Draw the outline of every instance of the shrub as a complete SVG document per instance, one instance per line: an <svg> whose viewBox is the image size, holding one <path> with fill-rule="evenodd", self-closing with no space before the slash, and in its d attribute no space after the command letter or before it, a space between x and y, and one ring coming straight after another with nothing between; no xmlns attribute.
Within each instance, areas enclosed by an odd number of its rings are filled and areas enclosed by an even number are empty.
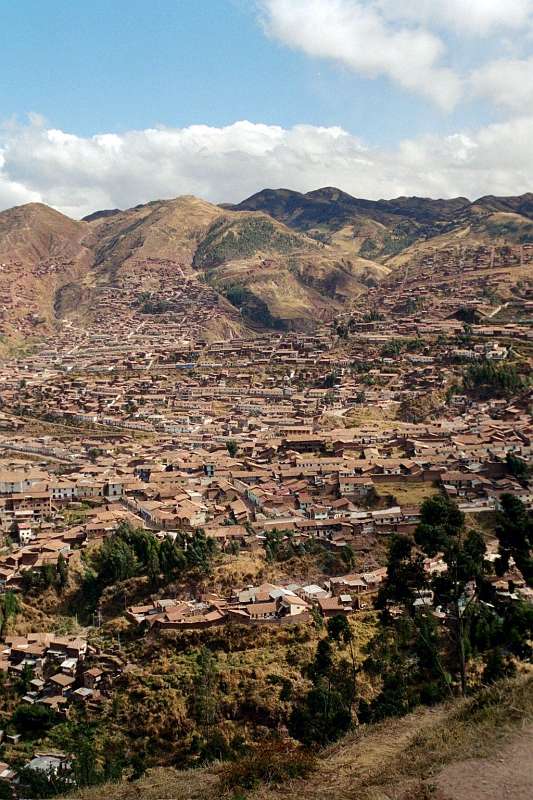
<svg viewBox="0 0 533 800"><path fill-rule="evenodd" d="M238 789L251 790L263 784L282 787L291 779L306 777L315 767L315 759L313 755L301 748L290 747L280 742L271 742L234 762L224 765L221 771L220 785L223 791Z"/></svg>
<svg viewBox="0 0 533 800"><path fill-rule="evenodd" d="M51 709L42 705L32 705L27 703L23 703L17 707L13 715L12 721L17 731L23 734L30 734L33 736L39 736L54 725L57 719L55 712Z"/></svg>

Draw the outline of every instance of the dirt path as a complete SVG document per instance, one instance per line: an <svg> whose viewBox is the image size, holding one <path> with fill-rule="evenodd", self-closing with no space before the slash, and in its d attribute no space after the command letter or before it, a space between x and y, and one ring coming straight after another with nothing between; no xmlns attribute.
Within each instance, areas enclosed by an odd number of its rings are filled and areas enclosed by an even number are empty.
<svg viewBox="0 0 533 800"><path fill-rule="evenodd" d="M483 759L472 759L448 765L432 782L441 790L446 800L533 800L533 726L528 726L491 758Z"/></svg>

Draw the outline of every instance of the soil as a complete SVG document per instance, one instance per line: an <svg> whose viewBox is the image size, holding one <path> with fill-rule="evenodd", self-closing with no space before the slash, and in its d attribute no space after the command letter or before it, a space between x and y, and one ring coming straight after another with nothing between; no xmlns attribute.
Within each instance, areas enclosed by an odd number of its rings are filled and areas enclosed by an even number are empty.
<svg viewBox="0 0 533 800"><path fill-rule="evenodd" d="M485 759L470 759L448 765L432 782L447 800L531 800L533 796L533 726L528 726L493 756Z"/></svg>

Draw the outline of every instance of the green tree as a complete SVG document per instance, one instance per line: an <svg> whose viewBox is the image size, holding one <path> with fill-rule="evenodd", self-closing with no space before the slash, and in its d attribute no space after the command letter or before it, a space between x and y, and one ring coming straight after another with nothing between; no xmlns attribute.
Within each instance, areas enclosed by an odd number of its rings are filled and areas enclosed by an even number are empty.
<svg viewBox="0 0 533 800"><path fill-rule="evenodd" d="M105 541L95 557L96 566L100 582L104 587L132 577L138 573L139 567L139 563L134 550L132 546L130 545L119 536L113 536Z"/></svg>
<svg viewBox="0 0 533 800"><path fill-rule="evenodd" d="M357 670L354 647L354 636L351 627L345 615L336 615L329 619L327 624L328 636L331 640L345 645L349 648L351 663L351 678L352 682L351 691L351 703L355 703L357 688Z"/></svg>
<svg viewBox="0 0 533 800"><path fill-rule="evenodd" d="M356 557L354 549L351 545L345 545L341 550L341 556L342 560L345 564L347 569L351 570L355 568L356 561Z"/></svg>
<svg viewBox="0 0 533 800"><path fill-rule="evenodd" d="M441 551L447 568L445 573L434 578L432 582L435 603L447 609L454 634L456 655L460 676L461 694L466 694L466 668L467 656L465 646L465 615L471 603L475 598L475 592L468 601L465 594L468 583L482 579L484 569L485 544L480 534L475 531L464 532L464 516L455 502L444 496L437 496L428 499L421 505L421 521L415 532L415 540L427 556L434 556Z"/></svg>
<svg viewBox="0 0 533 800"><path fill-rule="evenodd" d="M52 709L42 705L32 705L27 703L23 703L15 709L12 717L12 721L18 732L27 736L38 737L51 728L57 722L57 715Z"/></svg>
<svg viewBox="0 0 533 800"><path fill-rule="evenodd" d="M332 640L329 636L319 641L313 662L307 667L307 672L312 681L313 685L302 701L294 706L288 721L289 733L307 746L314 744L324 745L337 739L351 727L352 720L353 687L351 679L347 685L345 669L342 664L337 668L334 664Z"/></svg>
<svg viewBox="0 0 533 800"><path fill-rule="evenodd" d="M208 743L212 731L218 719L220 711L219 672L216 658L207 647L202 647L197 657L197 673L194 680L194 715L200 726Z"/></svg>
<svg viewBox="0 0 533 800"><path fill-rule="evenodd" d="M17 596L14 592L9 590L4 593L0 598L0 637L4 635L6 624L20 612L20 604Z"/></svg>
<svg viewBox="0 0 533 800"><path fill-rule="evenodd" d="M496 572L502 576L509 568L509 563L512 558L529 586L533 586L533 560L532 556L533 544L533 518L528 512L523 502L516 496L506 493L500 497L501 510L498 514L496 529L496 533L499 543L499 557L496 563Z"/></svg>
<svg viewBox="0 0 533 800"><path fill-rule="evenodd" d="M62 553L59 553L58 559L56 567L57 573L57 585L60 592L63 592L66 587L68 583L68 563Z"/></svg>
<svg viewBox="0 0 533 800"><path fill-rule="evenodd" d="M178 576L181 571L186 567L186 559L183 550L176 546L174 542L166 536L161 543L159 550L159 559L161 571L166 580L170 580Z"/></svg>
<svg viewBox="0 0 533 800"><path fill-rule="evenodd" d="M26 766L21 768L17 772L17 777L20 785L23 789L23 796L34 798L49 798L66 793L72 790L74 783L71 772L68 766L57 769L52 767L47 770L34 769Z"/></svg>
<svg viewBox="0 0 533 800"><path fill-rule="evenodd" d="M238 451L238 446L237 442L233 439L231 439L226 442L226 446L229 456L234 459Z"/></svg>
<svg viewBox="0 0 533 800"><path fill-rule="evenodd" d="M509 452L506 456L506 464L510 473L521 482L527 481L531 474L531 468L526 461L514 455L513 453Z"/></svg>

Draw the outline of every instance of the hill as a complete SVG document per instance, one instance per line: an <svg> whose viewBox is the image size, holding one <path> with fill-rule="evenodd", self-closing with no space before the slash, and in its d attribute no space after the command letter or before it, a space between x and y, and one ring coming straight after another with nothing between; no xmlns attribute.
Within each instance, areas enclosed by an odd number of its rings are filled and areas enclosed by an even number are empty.
<svg viewBox="0 0 533 800"><path fill-rule="evenodd" d="M101 310L100 297L106 288L115 287L123 301L115 306L115 313L127 315L137 296L152 293L160 310L178 295L207 307L218 306L216 323L205 334L229 336L246 332L250 326L304 329L313 325L317 318L328 318L364 291L366 280L377 281L389 270L360 257L346 258L343 251L291 230L259 211L241 215L192 197L186 196L167 201L156 201L130 209L99 212L77 222L39 203L23 206L0 213L0 301L4 309L0 333L5 335L40 336L51 332L58 321L68 317L87 326L96 321Z"/></svg>
<svg viewBox="0 0 533 800"><path fill-rule="evenodd" d="M261 213L240 214L228 211L193 197L186 196L175 200L154 202L123 212L98 217L89 223L90 231L86 239L95 253L95 268L100 279L129 281L130 285L141 278L143 290L165 291L173 277L180 281L187 278L211 287L234 306L247 324L284 328L305 328L319 316L330 316L346 302L360 295L369 276L378 279L389 271L370 261L358 258L345 259L342 253L301 234L296 234L285 226ZM166 276L163 284L157 277L161 266Z"/></svg>
<svg viewBox="0 0 533 800"><path fill-rule="evenodd" d="M280 800L288 796L300 796L312 800L322 800L333 797L337 800L468 800L495 800L505 796L520 800L528 799L532 778L531 761L528 755L533 741L533 681L529 677L487 688L471 699L444 706L421 709L407 716L363 728L321 752L304 777L292 778L290 766L265 769L268 757L256 764L245 758L245 764L223 765L189 771L155 768L137 782L102 786L81 791L72 796L81 800L130 800L141 796L147 800L213 800L224 797L251 800ZM243 788L255 775L258 781L254 789Z"/></svg>
<svg viewBox="0 0 533 800"><path fill-rule="evenodd" d="M71 283L81 281L92 263L92 254L84 244L85 226L42 204L34 203L0 212L0 332L5 335L21 335L29 337L48 327L56 314L61 312L61 289Z"/></svg>
<svg viewBox="0 0 533 800"><path fill-rule="evenodd" d="M283 189L276 190L266 189L229 208L240 211L263 211L289 226L333 244L343 244L346 250L390 266L395 267L394 257L419 246L440 247L453 239L459 243L480 244L509 242L517 244L533 240L533 194L501 198L489 196L481 198L473 203L463 197L444 200L414 197L402 197L391 200L372 201L355 198L332 186L303 194Z"/></svg>
<svg viewBox="0 0 533 800"><path fill-rule="evenodd" d="M435 297L446 296L459 280L470 300L477 294L481 277L489 294L505 302L511 298L513 285L528 278L533 238L533 194L518 197L438 200L417 197L375 201L355 198L331 186L304 194L288 190L263 190L237 206L218 206L190 196L151 202L125 210L114 209L96 212L78 222L42 204L29 204L0 213L0 338L30 342L51 334L63 320L82 327L99 326L108 314L137 328L153 315L167 315L170 321L196 314L200 333L208 338L227 338L267 328L305 331L356 305L363 310L385 301L402 312L406 293L421 289ZM441 290L435 285L442 276L448 276ZM470 272L467 282L461 275Z"/></svg>

